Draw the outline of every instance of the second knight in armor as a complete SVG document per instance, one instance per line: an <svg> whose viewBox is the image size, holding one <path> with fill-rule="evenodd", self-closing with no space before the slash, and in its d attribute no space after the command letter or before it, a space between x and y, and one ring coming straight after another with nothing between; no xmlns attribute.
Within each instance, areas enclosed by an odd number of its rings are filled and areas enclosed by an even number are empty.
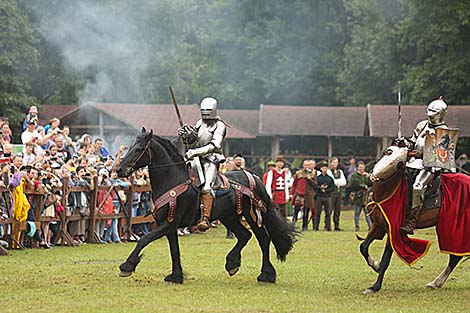
<svg viewBox="0 0 470 313"><path fill-rule="evenodd" d="M413 132L412 138L408 138L411 158L406 166L419 171L415 179L413 184L411 209L408 215L408 219L405 226L401 227L402 231L408 234L412 234L421 211L424 197L424 193L427 186L433 179L435 171L440 170L441 169L425 167L423 163L423 156L426 138L427 133L431 134L435 134L435 129L439 127L439 128L449 129L445 121L445 117L447 110L447 105L441 96L440 98L431 102L427 108L427 120L424 120L418 123Z"/></svg>
<svg viewBox="0 0 470 313"><path fill-rule="evenodd" d="M226 127L223 121L217 115L217 100L212 97L206 97L201 100L200 105L201 119L197 121L195 126L185 125L178 129L178 134L181 139L188 147L185 157L187 160L191 160L191 165L198 181L201 186L202 217L197 226L200 231L206 231L210 226L210 215L215 197L215 193L213 187L218 174L219 163L223 162L225 158L222 150L225 136L226 136Z"/></svg>

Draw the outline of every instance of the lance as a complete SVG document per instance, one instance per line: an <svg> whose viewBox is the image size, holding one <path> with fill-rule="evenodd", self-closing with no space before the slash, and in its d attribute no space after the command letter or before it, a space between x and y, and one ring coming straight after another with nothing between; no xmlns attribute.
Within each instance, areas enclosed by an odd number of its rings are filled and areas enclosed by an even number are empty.
<svg viewBox="0 0 470 313"><path fill-rule="evenodd" d="M400 81L398 81L398 90L397 94L398 112L398 138L401 138L402 136L402 123L401 106L401 94L400 85Z"/></svg>
<svg viewBox="0 0 470 313"><path fill-rule="evenodd" d="M176 98L173 90L171 86L169 86L169 88L172 99L177 116L180 126L181 128L184 124L176 101Z"/></svg>
<svg viewBox="0 0 470 313"><path fill-rule="evenodd" d="M197 156L192 159L192 167L196 169L199 180L200 185L204 184L205 180L205 177L202 168L200 160L198 156ZM178 119L181 128L184 126L180 112L177 104L175 95L171 86L169 86L170 93L173 101L174 106Z"/></svg>

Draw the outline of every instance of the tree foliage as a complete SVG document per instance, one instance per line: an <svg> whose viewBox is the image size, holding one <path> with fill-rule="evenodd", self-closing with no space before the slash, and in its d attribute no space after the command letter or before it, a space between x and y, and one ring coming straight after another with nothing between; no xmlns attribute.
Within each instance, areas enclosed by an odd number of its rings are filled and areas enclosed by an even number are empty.
<svg viewBox="0 0 470 313"><path fill-rule="evenodd" d="M170 103L168 86L174 86L180 103L195 103L208 94L218 97L225 107L249 108L259 104L364 105L368 103L395 103L397 82L401 82L404 103L424 103L443 94L450 103L469 104L470 92L468 76L470 65L468 44L470 40L470 2L463 0L329 0L293 0L288 2L279 0L203 0L106 0L102 1L84 0L5 0L0 3L0 105L3 115L16 116L19 103L24 107L34 101L42 103L80 103L88 101Z"/></svg>
<svg viewBox="0 0 470 313"><path fill-rule="evenodd" d="M25 103L30 103L34 100L29 96L28 91L30 87L28 74L36 69L38 58L38 52L35 46L37 40L33 34L33 28L28 18L22 12L22 8L13 0L5 0L0 2L0 116L9 118L14 123L18 124L21 118L20 109L26 106Z"/></svg>

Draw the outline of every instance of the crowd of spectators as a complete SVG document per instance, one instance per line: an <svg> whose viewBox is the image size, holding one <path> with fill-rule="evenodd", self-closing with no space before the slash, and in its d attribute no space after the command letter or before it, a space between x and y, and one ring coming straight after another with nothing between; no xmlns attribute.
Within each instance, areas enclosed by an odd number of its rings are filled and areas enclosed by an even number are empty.
<svg viewBox="0 0 470 313"><path fill-rule="evenodd" d="M302 219L302 231L306 231L311 221L313 231L319 231L321 222L321 214L324 213L324 231L342 231L340 224L340 214L343 209L350 208L354 210L354 224L356 232L360 230L359 217L363 211L368 228L371 222L365 211L365 206L370 196L370 189L371 183L365 170L365 165L362 161L357 163L355 157L350 157L347 164L340 164L338 158L334 157L329 160L324 160L317 165L316 160L312 159L304 160L301 168L291 170L282 156L278 156L275 161L269 161L266 166L266 171L263 176L263 181L268 193L273 199L274 205L281 215L287 218L287 212L293 211L291 222L295 226L301 213Z"/></svg>
<svg viewBox="0 0 470 313"><path fill-rule="evenodd" d="M104 145L102 138L93 138L88 134L82 134L73 140L68 126L61 126L59 118L52 118L47 125L39 125L38 109L33 105L24 119L21 137L22 151L15 154L13 150L13 137L8 119L0 120L0 185L3 189L0 199L0 219L12 218L18 222L27 222L26 235L38 241L40 246L47 248L52 247L60 230L60 220L42 221L40 229L36 229L36 222L40 219L35 215L37 203L35 198L24 193L27 189L44 190L44 200L40 209L41 216L54 218L62 212L66 215L78 214L88 217L90 205L90 193L85 191L71 193L64 199L61 188L65 182L70 186L77 186L92 189L96 177L99 186L105 186L110 189L98 191L99 214L109 214L122 212L121 203L127 205L126 194L121 191L114 191L114 186L128 187L132 183L138 185L150 185L148 170L138 170L128 178L118 178L114 170L126 148L120 145L114 157ZM293 212L292 221L294 226L302 213L302 231L306 231L311 220L313 230L319 230L321 213L324 212L324 230L332 231L331 222L333 212L334 231L340 231L340 213L343 208L349 206L354 209L354 224L356 231L360 230L359 216L363 211L368 228L371 222L365 211L365 205L368 200L371 185L363 162L356 163L355 157L350 157L348 163L341 165L337 158L321 162L317 167L314 159L305 160L301 168L292 170L281 155L274 161L268 162L262 178L279 214L287 218L287 212ZM97 220L94 231L102 243L121 242L118 218ZM151 200L150 192L135 192L132 196L131 216L145 216L150 208ZM68 222L68 231L77 244L83 243L89 231L87 219ZM244 157L240 154L235 154L220 165L220 173L246 168ZM457 158L457 164L463 172L470 172L470 161L465 154ZM149 224L133 225L134 240L149 231ZM12 228L0 224L0 243L6 243L2 239L12 234ZM178 229L178 235L186 235L192 232L189 228ZM226 238L234 238L229 230Z"/></svg>
<svg viewBox="0 0 470 313"><path fill-rule="evenodd" d="M103 139L84 134L73 140L68 126L61 126L59 118L54 118L46 125L39 125L38 109L33 105L24 119L21 136L22 152L13 153L13 138L8 119L1 120L0 155L0 163L2 195L0 199L0 219L14 218L14 223L26 222L26 237L33 238L38 241L41 247L51 248L60 230L60 222L55 219L41 223L41 227L37 229L35 222L40 220L36 215L37 198L26 194L26 190L43 190L44 196L40 210L41 216L56 217L62 212L67 216L78 214L85 216L89 215L90 192L84 191L70 193L64 198L62 187L65 182L70 186L94 188L94 180L101 186L117 186L128 187L131 182L137 185L145 185L150 184L148 170L138 170L130 178L118 179L115 169L126 147L121 145L114 157L103 144ZM127 204L125 193L110 188L108 193L105 189L97 195L103 202L99 213L110 214L122 211L121 203ZM97 221L95 231L103 242L120 242L117 219ZM150 192L135 192L132 196L132 216L146 215L150 207ZM83 243L89 231L87 219L68 222L68 231L77 244ZM5 243L4 239L12 234L12 227L0 223L0 240ZM136 235L134 239L148 232L149 224L133 225L133 231Z"/></svg>

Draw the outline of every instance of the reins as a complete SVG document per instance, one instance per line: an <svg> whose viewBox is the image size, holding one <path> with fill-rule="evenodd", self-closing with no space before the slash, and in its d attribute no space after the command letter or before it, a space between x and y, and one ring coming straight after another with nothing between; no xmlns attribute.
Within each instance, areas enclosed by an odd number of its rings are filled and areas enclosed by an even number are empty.
<svg viewBox="0 0 470 313"><path fill-rule="evenodd" d="M149 150L148 152L147 150L149 149L150 143L151 140L149 140L146 145L142 151L138 156L136 159L129 168L133 170L134 170L134 167L140 160L143 156L146 151L147 151L149 155L149 166L152 162L152 155Z"/></svg>
<svg viewBox="0 0 470 313"><path fill-rule="evenodd" d="M150 165L148 166L149 170L151 168L160 168L167 167L171 166L178 165L186 163L187 162L183 160L183 161L172 163L163 164L159 165Z"/></svg>
<svg viewBox="0 0 470 313"><path fill-rule="evenodd" d="M147 152L149 156L149 163L148 168L161 168L173 166L183 164L187 162L184 159L183 161L170 163L157 165L152 165L152 153L150 149L150 144L151 140L149 140L146 145L142 151L135 160L130 168L134 169L135 164L137 164L143 156L145 152Z"/></svg>

